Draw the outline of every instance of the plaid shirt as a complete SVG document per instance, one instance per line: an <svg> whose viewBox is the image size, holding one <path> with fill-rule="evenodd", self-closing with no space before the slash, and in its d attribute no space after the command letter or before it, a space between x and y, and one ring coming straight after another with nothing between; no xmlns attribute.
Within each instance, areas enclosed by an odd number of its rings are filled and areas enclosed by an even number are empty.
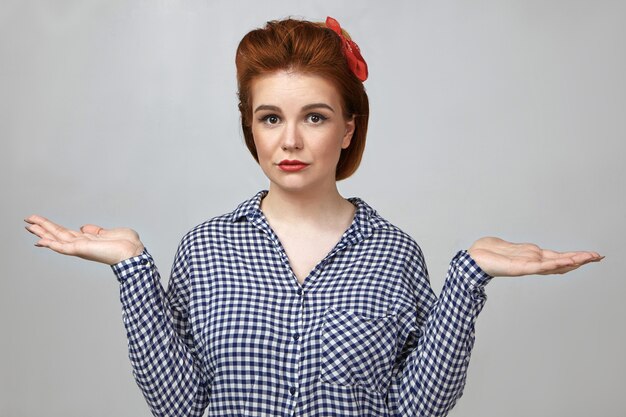
<svg viewBox="0 0 626 417"><path fill-rule="evenodd" d="M121 284L121 298L134 376L155 416L201 416L208 407L208 416L438 416L447 414L462 393L474 337L474 322L485 301L484 286L490 279L463 250L452 260L445 285L438 299L431 289L422 253L413 239L385 220L359 198L349 199L357 207L354 221L331 252L313 270L301 286L291 270L286 253L259 208L266 191L259 193L232 212L197 226L183 238L176 257L167 293L163 290L156 267L148 252L112 266Z"/></svg>

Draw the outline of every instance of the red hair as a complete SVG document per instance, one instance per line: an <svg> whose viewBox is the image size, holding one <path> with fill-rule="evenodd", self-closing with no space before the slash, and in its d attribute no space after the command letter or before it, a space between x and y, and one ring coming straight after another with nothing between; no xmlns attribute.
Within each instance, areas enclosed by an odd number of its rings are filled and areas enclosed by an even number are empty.
<svg viewBox="0 0 626 417"><path fill-rule="evenodd" d="M237 48L236 59L239 105L242 127L246 144L253 157L258 161L258 156L251 129L252 107L251 89L252 83L259 76L285 70L320 76L331 82L342 97L343 113L347 119L354 117L355 128L349 147L342 150L338 163L335 176L337 180L348 178L355 172L360 163L365 145L369 114L369 102L363 84L349 68L342 49L342 40L337 34L323 24L300 20L287 19L267 22L266 26L252 31L245 35ZM345 30L343 35L349 38Z"/></svg>

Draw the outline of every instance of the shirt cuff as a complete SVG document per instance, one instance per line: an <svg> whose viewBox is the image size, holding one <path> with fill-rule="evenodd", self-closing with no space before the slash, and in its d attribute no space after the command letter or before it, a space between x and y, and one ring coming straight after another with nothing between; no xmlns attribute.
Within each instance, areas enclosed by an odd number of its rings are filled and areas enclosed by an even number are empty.
<svg viewBox="0 0 626 417"><path fill-rule="evenodd" d="M469 292L473 294L480 294L484 291L484 287L494 278L482 270L466 250L463 250L458 252L454 259L454 263L455 263L462 282L467 286Z"/></svg>
<svg viewBox="0 0 626 417"><path fill-rule="evenodd" d="M154 263L153 259L146 249L139 255L131 258L129 258L111 266L112 269L118 281L122 283L141 272L151 268Z"/></svg>

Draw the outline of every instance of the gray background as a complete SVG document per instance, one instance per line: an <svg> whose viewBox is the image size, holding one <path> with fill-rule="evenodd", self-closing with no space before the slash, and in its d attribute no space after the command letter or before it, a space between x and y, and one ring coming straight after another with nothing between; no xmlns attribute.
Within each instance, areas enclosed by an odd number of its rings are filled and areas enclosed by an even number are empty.
<svg viewBox="0 0 626 417"><path fill-rule="evenodd" d="M450 257L482 235L496 235L514 241L532 241L558 249L594 249L608 258L564 277L499 278L489 285L487 304L478 322L476 343L465 394L451 416L625 416L625 284L619 267L624 250L626 169L623 160L626 149L626 4L622 1L316 1L221 1L1 0L0 7L0 184L2 193L0 287L0 416L149 416L149 412L130 374L116 282L108 267L58 255L33 247L34 238L23 231L22 218L37 212L74 228L88 222L136 228L157 260L165 282L178 241L187 230L206 219L228 211L266 185L264 176L246 152L239 129L233 56L238 41L249 30L271 19L294 15L320 20L333 15L351 32L369 63L371 78L366 83L372 106L368 145L361 170L339 186L344 196L360 195L386 217L416 238L426 254L435 291L441 288Z"/></svg>

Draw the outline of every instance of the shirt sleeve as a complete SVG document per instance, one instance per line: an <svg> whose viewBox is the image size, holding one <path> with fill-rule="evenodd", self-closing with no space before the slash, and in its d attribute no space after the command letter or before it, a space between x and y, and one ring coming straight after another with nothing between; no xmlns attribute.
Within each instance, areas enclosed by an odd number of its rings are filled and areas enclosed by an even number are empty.
<svg viewBox="0 0 626 417"><path fill-rule="evenodd" d="M123 321L127 332L129 355L135 379L143 394L154 416L202 416L208 402L207 384L203 377L200 355L193 346L187 310L188 285L186 280L187 260L182 245L179 249L166 295L160 282L159 274L152 258L147 251L136 257L128 259L112 266L120 284L120 295L123 312Z"/></svg>
<svg viewBox="0 0 626 417"><path fill-rule="evenodd" d="M417 344L407 357L398 375L398 379L392 393L392 400L397 407L397 416L445 416L450 411L462 394L475 335L474 327L476 319L486 300L484 286L493 278L482 271L466 251L460 251L451 262L445 283L439 298L433 302L432 298L417 300L424 305L418 307L418 322L421 311L424 307L429 308L424 323L419 323Z"/></svg>

